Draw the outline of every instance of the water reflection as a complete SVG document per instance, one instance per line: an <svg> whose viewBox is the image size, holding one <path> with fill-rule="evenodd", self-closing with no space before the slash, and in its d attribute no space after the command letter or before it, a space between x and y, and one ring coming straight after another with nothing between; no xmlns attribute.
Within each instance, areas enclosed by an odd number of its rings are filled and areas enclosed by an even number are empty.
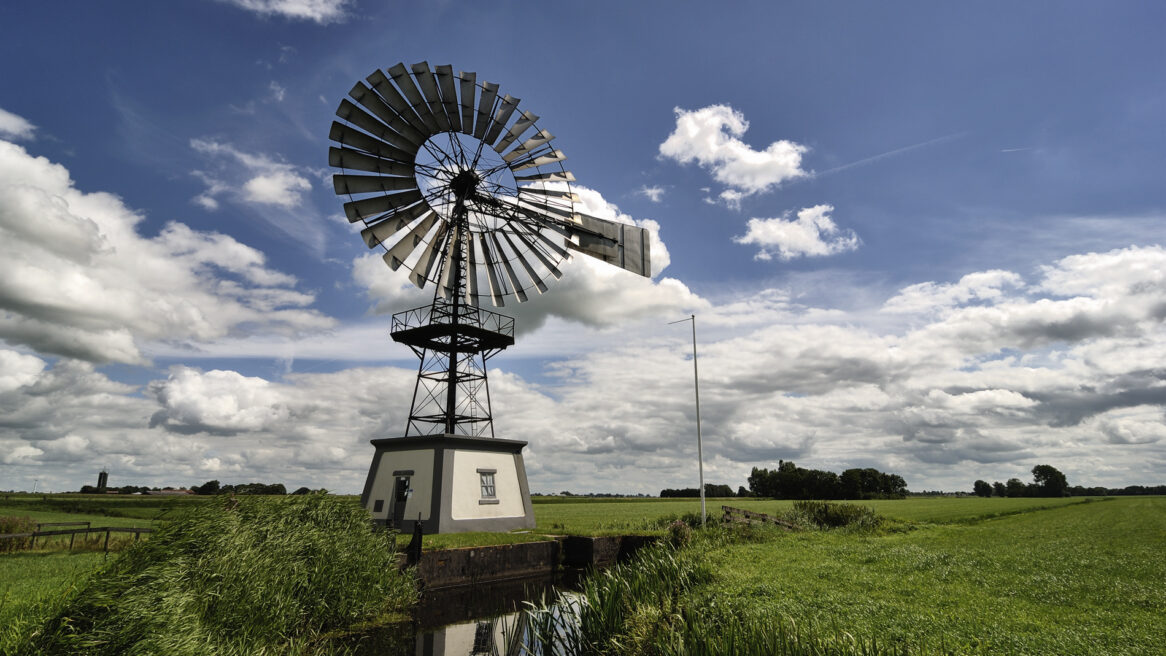
<svg viewBox="0 0 1166 656"><path fill-rule="evenodd" d="M525 615L519 613L525 600L536 604L552 600L577 584L579 575L514 580L425 591L422 595L413 622L380 627L342 641L342 646L353 650L359 656L514 656L523 653L522 644L530 637Z"/></svg>

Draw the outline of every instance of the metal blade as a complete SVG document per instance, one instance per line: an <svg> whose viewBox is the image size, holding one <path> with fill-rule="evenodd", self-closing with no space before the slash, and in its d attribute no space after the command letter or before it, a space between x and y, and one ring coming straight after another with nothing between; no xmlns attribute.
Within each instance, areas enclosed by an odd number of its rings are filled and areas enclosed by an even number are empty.
<svg viewBox="0 0 1166 656"><path fill-rule="evenodd" d="M425 214L425 218L421 221L400 240L385 252L383 259L392 270L396 271L429 231L437 220L437 215L430 210Z"/></svg>
<svg viewBox="0 0 1166 656"><path fill-rule="evenodd" d="M568 171L552 171L523 176L515 176L515 180L520 183L525 182L573 182L577 179Z"/></svg>
<svg viewBox="0 0 1166 656"><path fill-rule="evenodd" d="M377 157L353 150L344 148L329 147L329 164L334 167L348 169L358 170L397 176L401 177L412 176L414 171L412 164L396 160Z"/></svg>
<svg viewBox="0 0 1166 656"><path fill-rule="evenodd" d="M520 206L526 214L533 210L540 213L547 218L553 221L556 218L551 216L552 214L558 217L560 221L575 223L580 223L579 216L570 205L565 208L549 201L543 203Z"/></svg>
<svg viewBox="0 0 1166 656"><path fill-rule="evenodd" d="M543 130L538 132L533 136L508 153L502 155L504 161L511 162L519 156L526 154L547 146L554 137L547 131Z"/></svg>
<svg viewBox="0 0 1166 656"><path fill-rule="evenodd" d="M450 127L441 102L441 98L433 72L429 67L428 63L423 61L412 65L413 74L428 104L429 110L435 120L436 125L439 131L448 131Z"/></svg>
<svg viewBox="0 0 1166 656"><path fill-rule="evenodd" d="M484 262L487 273L493 303L497 307L504 307L504 302L505 291L501 286L494 259L490 251L490 247L483 233L479 233L478 236L483 255Z"/></svg>
<svg viewBox="0 0 1166 656"><path fill-rule="evenodd" d="M369 248L373 248L389 240L393 235L406 227L412 222L413 218L394 214L389 218L364 228L360 233L362 238Z"/></svg>
<svg viewBox="0 0 1166 656"><path fill-rule="evenodd" d="M543 293L547 291L547 286L541 279L526 257L507 233L503 231L501 236L523 267L528 276L539 293ZM554 267L546 267L549 269Z"/></svg>
<svg viewBox="0 0 1166 656"><path fill-rule="evenodd" d="M510 260L502 246L498 240L494 232L490 232L490 240L494 247L494 252L502 263L505 272L509 281L511 289L517 297L519 302L527 302L527 296L511 264ZM485 238L484 233L481 237Z"/></svg>
<svg viewBox="0 0 1166 656"><path fill-rule="evenodd" d="M581 224L580 229L571 231L579 240L578 244L568 242L569 248L632 272L647 277L651 277L650 254L649 250L650 236L646 229L636 226L601 219L580 213Z"/></svg>
<svg viewBox="0 0 1166 656"><path fill-rule="evenodd" d="M403 149L415 151L426 140L423 136L386 104L380 96L361 82L357 82L349 92L349 96L371 112L393 131L381 135L382 139Z"/></svg>
<svg viewBox="0 0 1166 656"><path fill-rule="evenodd" d="M453 270L455 253L458 247L458 238L461 231L458 226L454 225L452 234L447 243L448 245L444 250L444 255L440 275L439 297L448 298L452 295L453 289L453 285L451 285L451 276L457 273Z"/></svg>
<svg viewBox="0 0 1166 656"><path fill-rule="evenodd" d="M571 192L534 186L527 186L518 188L520 198L523 193L539 195L555 199L562 199L568 202L577 203L582 201L577 194Z"/></svg>
<svg viewBox="0 0 1166 656"><path fill-rule="evenodd" d="M467 282L466 298L468 302L475 306L479 305L478 295L479 289L477 274L477 260L475 256L475 250L472 239L467 248L468 255L467 268L467 274L466 278Z"/></svg>
<svg viewBox="0 0 1166 656"><path fill-rule="evenodd" d="M416 148L402 149L392 145L386 141L386 137L395 136L394 132L385 125L359 107L345 98L341 103L336 113L338 117L356 126L385 143L383 147L393 154L393 158L409 162L413 161Z"/></svg>
<svg viewBox="0 0 1166 656"><path fill-rule="evenodd" d="M394 159L401 161L410 161L412 160L401 160L401 156L408 156L407 152L389 145L377 138L342 123L333 121L329 135L330 139L344 146L350 146L381 158Z"/></svg>
<svg viewBox="0 0 1166 656"><path fill-rule="evenodd" d="M500 154L511 144L536 122L539 117L528 111L523 111L520 117L510 129L504 138L497 143L494 147L495 151Z"/></svg>
<svg viewBox="0 0 1166 656"><path fill-rule="evenodd" d="M483 82L483 90L478 105L473 136L479 140L483 140L490 123L490 118L493 112L499 86L490 82Z"/></svg>
<svg viewBox="0 0 1166 656"><path fill-rule="evenodd" d="M410 106L427 128L429 135L439 131L437 124L429 109L428 105L418 89L412 78L403 64L399 63L388 69L389 75L407 100Z"/></svg>
<svg viewBox="0 0 1166 656"><path fill-rule="evenodd" d="M332 176L334 188L337 195L346 195L397 191L417 188L416 181L411 177L394 177L336 174Z"/></svg>
<svg viewBox="0 0 1166 656"><path fill-rule="evenodd" d="M373 218L380 214L393 210L410 206L422 199L422 194L416 188L396 194L381 195L359 200L347 202L343 205L346 215L351 222Z"/></svg>
<svg viewBox="0 0 1166 656"><path fill-rule="evenodd" d="M481 140L488 144L492 144L497 139L499 134L512 114L517 108L520 99L514 98L508 94L503 97L500 105L490 124L489 128Z"/></svg>
<svg viewBox="0 0 1166 656"><path fill-rule="evenodd" d="M460 80L460 104L462 132L468 135L472 135L474 131L474 107L476 91L476 73L472 72L460 72L458 76Z"/></svg>
<svg viewBox="0 0 1166 656"><path fill-rule="evenodd" d="M514 172L565 160L566 156L561 151L555 150L551 150L547 154L531 157L521 158L510 164L510 170Z"/></svg>
<svg viewBox="0 0 1166 656"><path fill-rule="evenodd" d="M365 222L367 226L382 221L391 221L402 220L409 224L420 216L432 210L427 203L416 203L416 204L403 208L393 210L381 216L368 219Z"/></svg>
<svg viewBox="0 0 1166 656"><path fill-rule="evenodd" d="M533 233L540 240L553 250L562 251L563 255L566 256L566 251L560 246L552 242L538 230L530 230L527 226L522 226L523 230L518 229L514 230L514 235L522 244L526 248L527 252L533 253L543 266L552 274L555 279L561 278L562 274L555 265L526 234L526 232Z"/></svg>
<svg viewBox="0 0 1166 656"><path fill-rule="evenodd" d="M439 225L438 229L411 270L410 278L416 286L423 289L435 262L440 254L446 240L445 238L448 232L448 224L443 221Z"/></svg>
<svg viewBox="0 0 1166 656"><path fill-rule="evenodd" d="M381 96L383 100L421 135L429 135L429 129L412 108L409 103L386 76L382 71L378 70L366 78L372 88Z"/></svg>
<svg viewBox="0 0 1166 656"><path fill-rule="evenodd" d="M435 68L438 85L441 97L441 104L451 131L462 132L460 113L460 108L457 97L457 93L452 66L446 65L440 65Z"/></svg>

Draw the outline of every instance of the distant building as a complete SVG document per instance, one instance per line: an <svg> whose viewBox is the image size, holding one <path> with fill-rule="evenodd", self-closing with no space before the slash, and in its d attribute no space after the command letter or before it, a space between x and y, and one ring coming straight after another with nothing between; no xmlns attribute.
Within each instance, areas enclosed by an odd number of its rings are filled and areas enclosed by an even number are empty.
<svg viewBox="0 0 1166 656"><path fill-rule="evenodd" d="M108 483L108 472L104 469L99 472L97 487L97 493L105 493Z"/></svg>

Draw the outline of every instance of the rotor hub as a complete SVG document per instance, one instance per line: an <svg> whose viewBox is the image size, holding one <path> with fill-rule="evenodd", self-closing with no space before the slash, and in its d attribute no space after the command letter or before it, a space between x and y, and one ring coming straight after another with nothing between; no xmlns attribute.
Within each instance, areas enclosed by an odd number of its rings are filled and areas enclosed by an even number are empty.
<svg viewBox="0 0 1166 656"><path fill-rule="evenodd" d="M481 180L480 176L473 170L467 169L461 171L454 176L449 184L450 188L458 199L464 200L470 197L477 188Z"/></svg>

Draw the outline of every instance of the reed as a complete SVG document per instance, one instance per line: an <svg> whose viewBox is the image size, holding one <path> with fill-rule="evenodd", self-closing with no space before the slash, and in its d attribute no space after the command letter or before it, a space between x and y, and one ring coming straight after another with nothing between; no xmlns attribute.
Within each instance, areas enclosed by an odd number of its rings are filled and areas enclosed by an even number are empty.
<svg viewBox="0 0 1166 656"><path fill-rule="evenodd" d="M412 606L415 594L411 578L397 569L391 536L371 531L365 511L353 505L324 495L222 498L186 508L152 535L97 572L46 624L30 636L23 654L294 654L310 652L316 639L326 632Z"/></svg>

